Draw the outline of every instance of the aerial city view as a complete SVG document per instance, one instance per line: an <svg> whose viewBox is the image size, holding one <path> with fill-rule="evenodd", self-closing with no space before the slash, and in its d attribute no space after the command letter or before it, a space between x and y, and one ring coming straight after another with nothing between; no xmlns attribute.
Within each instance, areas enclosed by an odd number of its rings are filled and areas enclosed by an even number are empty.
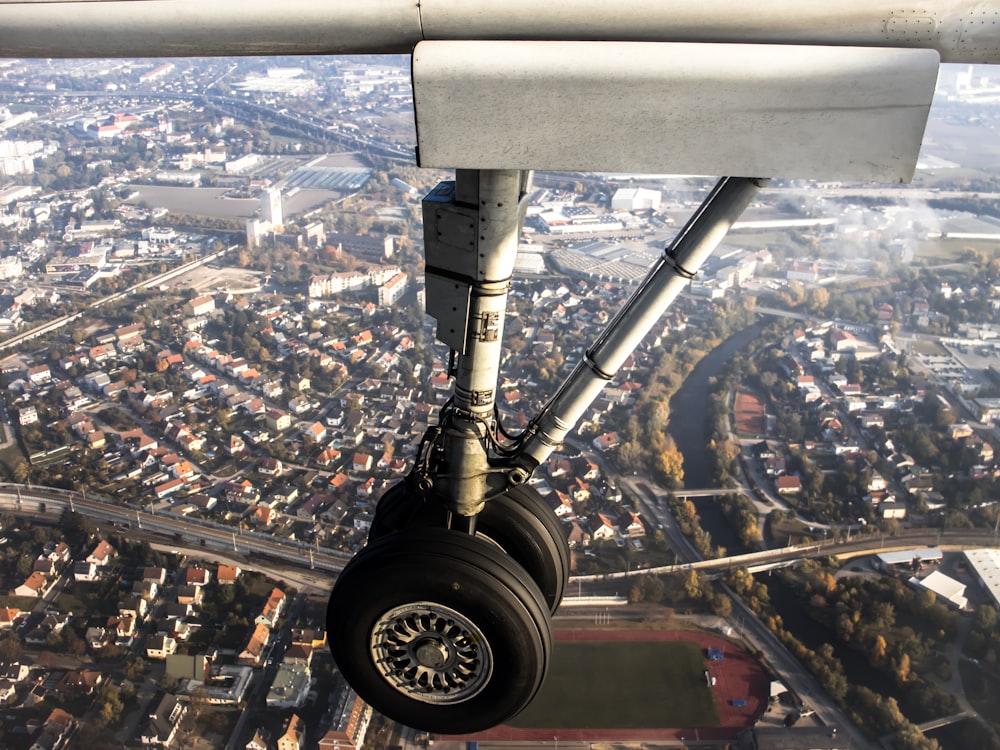
<svg viewBox="0 0 1000 750"><path fill-rule="evenodd" d="M409 57L340 57L0 60L0 747L15 750L152 747L233 750L660 747L1000 750L1000 627L1000 97L1000 69L984 65L944 65L911 186L776 179L759 191L718 248L520 491L503 495L511 513L539 499L569 579L539 583L532 612L548 676L523 711L496 727L450 732L411 726L366 704L332 658L328 624L353 618L326 611L337 575L361 549L417 548L413 531L378 505L390 488L423 481L456 399L453 331L426 312L446 304L423 230L434 210L423 198L456 173L417 166ZM598 337L712 189L711 177L537 171L526 189L495 395L498 451L517 442L566 377L592 359ZM354 573L331 608L352 609L352 592L378 584ZM484 513L480 533L503 550L502 524ZM501 675L513 650L468 668ZM424 619L466 620L429 599ZM434 674L425 638L411 649L422 669ZM391 578L407 565L386 560L376 569Z"/></svg>

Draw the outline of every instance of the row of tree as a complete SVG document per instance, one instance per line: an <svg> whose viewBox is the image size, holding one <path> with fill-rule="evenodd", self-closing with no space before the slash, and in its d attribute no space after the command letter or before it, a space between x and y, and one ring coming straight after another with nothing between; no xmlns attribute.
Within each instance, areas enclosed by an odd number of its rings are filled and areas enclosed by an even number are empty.
<svg viewBox="0 0 1000 750"><path fill-rule="evenodd" d="M770 605L770 598L765 587L743 568L730 574L726 581L801 663L809 669L828 693L855 722L873 738L894 731L896 747L900 750L940 750L939 742L924 736L912 721L905 716L896 697L879 693L856 681L849 679L832 643L824 643L815 649L808 648L788 629ZM900 679L905 671L908 690L903 692L905 703L914 705L916 712L929 711L937 716L946 715L952 706L948 695L911 675L908 662L898 662L896 666L896 677ZM831 594L837 591L837 582L824 569L810 571L811 586Z"/></svg>

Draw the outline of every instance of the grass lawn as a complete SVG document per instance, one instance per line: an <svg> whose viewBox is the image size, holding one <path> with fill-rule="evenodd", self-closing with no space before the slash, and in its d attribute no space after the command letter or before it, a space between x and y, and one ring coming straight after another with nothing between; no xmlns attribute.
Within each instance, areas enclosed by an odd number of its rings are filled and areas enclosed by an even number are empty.
<svg viewBox="0 0 1000 750"><path fill-rule="evenodd" d="M719 719L713 696L704 679L705 662L701 647L692 642L557 642L554 647L553 659L544 685L532 703L509 724L521 728L668 728L718 725Z"/></svg>

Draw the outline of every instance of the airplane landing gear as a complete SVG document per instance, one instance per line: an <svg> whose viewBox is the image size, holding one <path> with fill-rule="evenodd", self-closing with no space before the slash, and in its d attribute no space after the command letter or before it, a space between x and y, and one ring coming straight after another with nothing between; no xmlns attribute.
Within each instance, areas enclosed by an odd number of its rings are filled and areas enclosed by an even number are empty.
<svg viewBox="0 0 1000 750"><path fill-rule="evenodd" d="M548 608L541 592L519 564L486 540L448 529L418 528L403 530L374 540L345 567L331 596L328 611L328 635L334 659L349 684L378 711L409 726L440 733L469 733L489 728L514 716L531 701L544 679L551 653L551 629Z"/></svg>
<svg viewBox="0 0 1000 750"><path fill-rule="evenodd" d="M560 522L542 496L530 486L514 486L490 500L476 517L475 535L493 543L524 568L541 590L550 613L554 613L562 598L568 579L570 564L569 549ZM421 498L408 480L391 487L378 502L369 538L371 541L400 530L410 528L448 528L448 510L442 503L432 498Z"/></svg>
<svg viewBox="0 0 1000 750"><path fill-rule="evenodd" d="M603 388L708 256L762 184L758 179L724 178L564 383L521 434L512 438L502 430L496 405L506 303L530 177L514 170L457 170L455 183L442 183L424 200L427 309L438 321L438 337L452 349L449 369L455 391L422 441L409 478L388 491L379 502L367 545L344 569L332 591L328 612L328 635L333 655L344 677L362 699L387 716L415 728L447 734L462 734L486 729L513 717L533 698L546 674L551 647L550 615L558 607L568 581L569 554L561 526L546 503L527 483L532 472L552 454Z"/></svg>

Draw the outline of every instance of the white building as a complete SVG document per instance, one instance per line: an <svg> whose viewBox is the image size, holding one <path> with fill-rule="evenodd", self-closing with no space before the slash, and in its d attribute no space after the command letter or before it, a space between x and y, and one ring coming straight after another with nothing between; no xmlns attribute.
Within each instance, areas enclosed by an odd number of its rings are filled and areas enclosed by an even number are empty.
<svg viewBox="0 0 1000 750"><path fill-rule="evenodd" d="M276 188L269 188L261 194L261 203L262 219L264 223L269 224L272 231L281 232L283 225L282 200L280 190Z"/></svg>
<svg viewBox="0 0 1000 750"><path fill-rule="evenodd" d="M1000 420L1000 398L984 398L975 398L973 402L978 410L978 414L980 421L987 422L995 422Z"/></svg>
<svg viewBox="0 0 1000 750"><path fill-rule="evenodd" d="M545 272L545 264L544 257L541 253L519 250L516 259L514 267L514 274L540 274Z"/></svg>
<svg viewBox="0 0 1000 750"><path fill-rule="evenodd" d="M188 695L196 695L206 703L214 705L236 705L243 701L253 675L253 671L251 667L233 665L225 665L215 668L212 679L208 683L193 679L187 679L182 691Z"/></svg>
<svg viewBox="0 0 1000 750"><path fill-rule="evenodd" d="M246 171L257 165L260 161L260 155L251 153L225 162L224 168L227 173L241 173Z"/></svg>
<svg viewBox="0 0 1000 750"><path fill-rule="evenodd" d="M622 188L616 191L611 201L611 211L636 211L649 210L658 211L660 207L662 198L660 191L643 188Z"/></svg>
<svg viewBox="0 0 1000 750"><path fill-rule="evenodd" d="M1000 549L985 548L976 550L966 550L964 554L970 566L973 570L979 583L989 594L996 608L1000 610Z"/></svg>
<svg viewBox="0 0 1000 750"><path fill-rule="evenodd" d="M153 659L163 659L172 654L176 653L177 647L177 643L175 639L164 633L158 633L149 638L147 642L146 653L148 658Z"/></svg>
<svg viewBox="0 0 1000 750"><path fill-rule="evenodd" d="M960 582L936 570L934 570L923 579L913 577L908 580L910 584L933 592L939 598L947 604L962 610L967 609L968 601L965 595L966 586Z"/></svg>
<svg viewBox="0 0 1000 750"><path fill-rule="evenodd" d="M247 246L251 248L259 247L265 230L263 223L258 218L252 218L247 220L246 225L246 232Z"/></svg>
<svg viewBox="0 0 1000 750"><path fill-rule="evenodd" d="M378 288L378 303L380 307L387 307L391 306L400 299L406 290L408 282L408 278L405 273L400 272L394 276Z"/></svg>
<svg viewBox="0 0 1000 750"><path fill-rule="evenodd" d="M919 548L876 554L875 568L879 570L891 570L906 565L912 565L915 560L923 564L930 563L940 563L943 558L943 552L937 548Z"/></svg>
<svg viewBox="0 0 1000 750"><path fill-rule="evenodd" d="M158 182L169 184L175 184L195 187L201 185L201 176L200 172L194 172L179 170L163 170L156 173L154 179Z"/></svg>
<svg viewBox="0 0 1000 750"><path fill-rule="evenodd" d="M786 279L809 283L816 283L819 279L819 273L818 264L814 262L798 261L793 261L792 265L786 273Z"/></svg>
<svg viewBox="0 0 1000 750"><path fill-rule="evenodd" d="M11 176L31 174L34 172L34 158L30 156L15 156L11 157L0 157L0 176Z"/></svg>
<svg viewBox="0 0 1000 750"><path fill-rule="evenodd" d="M162 244L174 242L177 238L177 233L172 227L154 227L143 228L141 235L143 239L156 244Z"/></svg>

